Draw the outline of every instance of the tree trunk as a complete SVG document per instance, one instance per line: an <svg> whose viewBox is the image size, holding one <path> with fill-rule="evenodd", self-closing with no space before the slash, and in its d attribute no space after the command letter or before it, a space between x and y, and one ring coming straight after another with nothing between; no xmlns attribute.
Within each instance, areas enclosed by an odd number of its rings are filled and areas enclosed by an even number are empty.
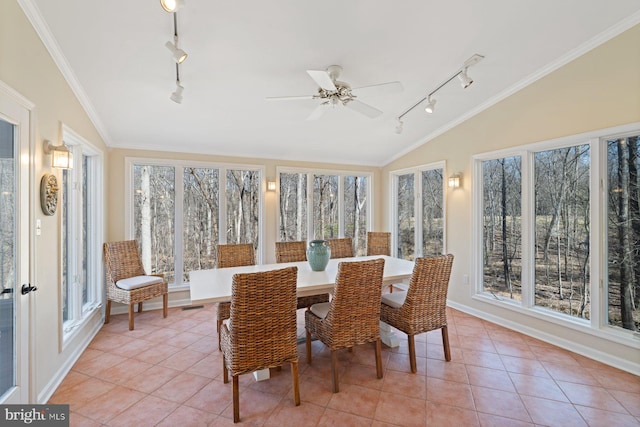
<svg viewBox="0 0 640 427"><path fill-rule="evenodd" d="M631 241L634 242L633 255L633 261L635 280L632 290L634 294L634 305L636 309L640 306L640 284L638 279L640 278L640 184L638 181L638 169L637 165L638 159L638 136L628 137L629 161L629 200L631 223L633 234Z"/></svg>
<svg viewBox="0 0 640 427"><path fill-rule="evenodd" d="M629 157L629 152L625 140L618 140L617 150L618 154L618 182L620 190L619 194L618 219L618 231L621 250L620 271L620 304L622 325L624 329L636 330L633 318L633 307L632 288L634 281L634 274L632 262L632 250L630 238L631 230L631 226L629 218L629 169L628 165Z"/></svg>
<svg viewBox="0 0 640 427"><path fill-rule="evenodd" d="M505 162L503 158L501 161L502 182L501 189L501 202L502 248L502 256L505 284L509 290L510 298L513 298L513 291L510 274L510 267L508 254L507 235L507 201L506 186Z"/></svg>

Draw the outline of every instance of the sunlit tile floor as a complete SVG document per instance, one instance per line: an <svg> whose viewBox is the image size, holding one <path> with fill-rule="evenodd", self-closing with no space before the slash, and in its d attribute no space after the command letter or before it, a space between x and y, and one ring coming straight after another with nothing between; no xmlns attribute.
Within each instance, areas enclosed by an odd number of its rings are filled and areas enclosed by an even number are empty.
<svg viewBox="0 0 640 427"><path fill-rule="evenodd" d="M240 376L240 415L242 424L272 426L498 426L640 426L640 378L455 310L449 310L448 315L452 360L445 363L440 330L416 336L418 373L410 374L406 337L400 333L401 347L393 349L383 346L384 379L376 379L373 345L362 345L352 352L340 351L340 393L331 394L329 351L319 342L313 342L313 364L307 365L304 344L299 345L301 406L293 405L290 369L272 370L270 380L257 383L251 375ZM159 310L136 314L134 331L129 331L126 315L112 316L111 323L103 327L49 401L70 404L72 426L115 426L119 427L166 426L232 426L232 384L223 384L221 355L217 348L214 304L198 309L170 309L168 318L163 319ZM303 336L303 311L299 311L299 329Z"/></svg>

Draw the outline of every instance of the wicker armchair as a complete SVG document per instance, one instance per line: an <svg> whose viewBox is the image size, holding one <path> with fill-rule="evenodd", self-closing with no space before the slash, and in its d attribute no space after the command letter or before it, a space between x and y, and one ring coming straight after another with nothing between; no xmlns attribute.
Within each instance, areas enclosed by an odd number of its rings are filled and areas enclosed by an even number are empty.
<svg viewBox="0 0 640 427"><path fill-rule="evenodd" d="M255 273L237 274L233 276L230 318L221 327L223 363L223 381L228 384L228 374L231 373L233 382L233 395L234 423L239 421L239 403L238 376L258 370L281 366L290 362L293 382L294 402L297 407L300 403L298 373L296 310L296 297L297 267L289 267L284 269Z"/></svg>
<svg viewBox="0 0 640 427"><path fill-rule="evenodd" d="M379 317L384 264L383 258L365 261L339 263L338 272L331 302L313 305L305 314L307 360L310 365L312 361L311 344L311 337L314 336L330 348L332 360L332 392L337 393L339 389L337 362L337 350L371 342L375 342L375 350L377 377L382 378L383 374L382 367Z"/></svg>
<svg viewBox="0 0 640 427"><path fill-rule="evenodd" d="M143 302L159 296L163 296L163 317L167 318L168 310L168 284L163 275L146 275L135 240L112 242L103 243L103 252L106 265L107 299L105 323L109 323L111 306L112 301L128 305L129 330L134 330L134 305L138 303L138 312L142 312Z"/></svg>
<svg viewBox="0 0 640 427"><path fill-rule="evenodd" d="M255 265L255 250L253 244L224 244L218 245L217 254L217 268L223 268ZM230 302L221 302L216 304L217 314L217 329L219 340L219 350L220 348L220 329L223 321L230 317Z"/></svg>
<svg viewBox="0 0 640 427"><path fill-rule="evenodd" d="M291 242L276 242L276 263L306 261L306 242L302 241L293 241ZM329 302L329 293L314 295L299 297L297 299L297 309L307 308L314 304L318 303Z"/></svg>
<svg viewBox="0 0 640 427"><path fill-rule="evenodd" d="M446 303L448 286L454 255L443 255L434 257L422 258L417 258L407 291L382 295L381 314L381 320L407 334L408 338L411 372L417 372L414 336L421 333L441 328L445 357L447 361L451 361L446 314Z"/></svg>
<svg viewBox="0 0 640 427"><path fill-rule="evenodd" d="M354 257L354 252L353 247L352 238L338 238L334 239L328 239L327 241L331 251L331 258L341 258Z"/></svg>
<svg viewBox="0 0 640 427"><path fill-rule="evenodd" d="M391 232L367 232L367 255L384 255L391 256L390 245Z"/></svg>

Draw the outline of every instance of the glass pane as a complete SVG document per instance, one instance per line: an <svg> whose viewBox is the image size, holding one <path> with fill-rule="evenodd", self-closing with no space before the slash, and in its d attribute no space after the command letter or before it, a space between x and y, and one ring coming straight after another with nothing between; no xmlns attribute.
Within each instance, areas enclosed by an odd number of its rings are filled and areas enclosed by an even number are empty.
<svg viewBox="0 0 640 427"><path fill-rule="evenodd" d="M174 263L175 245L174 241L175 213L175 168L170 166L140 165L134 165L134 235L140 247L143 265L147 274L164 273L167 280L171 283L175 282Z"/></svg>
<svg viewBox="0 0 640 427"><path fill-rule="evenodd" d="M409 260L414 260L415 240L415 224L414 173L398 176L397 197L398 202L397 211L398 224L397 233L398 238L397 257Z"/></svg>
<svg viewBox="0 0 640 427"><path fill-rule="evenodd" d="M240 170L227 170L226 196L227 210L227 233L226 238L228 244L253 243L257 250L258 244L260 185L260 175L258 171Z"/></svg>
<svg viewBox="0 0 640 427"><path fill-rule="evenodd" d="M279 241L300 241L307 240L307 174L303 173L280 173L280 201L279 206L280 210Z"/></svg>
<svg viewBox="0 0 640 427"><path fill-rule="evenodd" d="M610 325L634 331L640 330L640 184L638 173L640 166L640 159L638 147L638 136L607 141L608 159L608 283L608 321Z"/></svg>
<svg viewBox="0 0 640 427"><path fill-rule="evenodd" d="M13 125L0 119L0 252L0 397L16 384L16 375L15 306L17 294L16 277L16 208L15 203L16 185L15 176L16 172L15 139L15 129Z"/></svg>
<svg viewBox="0 0 640 427"><path fill-rule="evenodd" d="M193 270L210 269L215 267L215 250L219 241L219 208L218 204L219 180L219 170L206 168L185 168L183 181L184 189L183 220L183 244L184 248L183 261L183 281L188 281L189 272Z"/></svg>
<svg viewBox="0 0 640 427"><path fill-rule="evenodd" d="M588 144L572 147L535 153L535 259L535 304L559 312L586 319L590 318L590 304L589 285L590 275L589 246L590 234L589 211L590 206L589 181L590 154Z"/></svg>
<svg viewBox="0 0 640 427"><path fill-rule="evenodd" d="M71 305L70 301L71 295L69 291L72 287L70 282L72 275L69 270L70 269L69 256L71 252L70 247L73 238L69 235L71 225L69 196L72 190L70 183L70 170L64 169L62 172L62 191L58 192L60 203L62 219L62 306L63 322L70 320L71 313L70 311Z"/></svg>
<svg viewBox="0 0 640 427"><path fill-rule="evenodd" d="M443 206L443 170L441 169L422 171L422 196L423 246L422 250L423 256L442 255L443 247L443 228L444 222L442 204Z"/></svg>
<svg viewBox="0 0 640 427"><path fill-rule="evenodd" d="M345 176L344 181L345 224L345 237L352 237L356 256L361 256L366 255L366 247L367 225L366 221L367 191L368 182L367 177Z"/></svg>
<svg viewBox="0 0 640 427"><path fill-rule="evenodd" d="M88 177L89 157L83 154L82 159L82 240L82 251L81 270L82 302L83 305L87 303L89 298L88 291L88 284L89 280L88 273L88 235L88 217L89 213L88 190Z"/></svg>
<svg viewBox="0 0 640 427"><path fill-rule="evenodd" d="M327 239L339 237L338 218L338 176L315 175L313 186L313 213L314 239Z"/></svg>
<svg viewBox="0 0 640 427"><path fill-rule="evenodd" d="M497 296L521 301L521 276L522 272L521 241L521 194L522 190L521 171L521 158L517 156L487 161L482 163L483 182L483 290Z"/></svg>

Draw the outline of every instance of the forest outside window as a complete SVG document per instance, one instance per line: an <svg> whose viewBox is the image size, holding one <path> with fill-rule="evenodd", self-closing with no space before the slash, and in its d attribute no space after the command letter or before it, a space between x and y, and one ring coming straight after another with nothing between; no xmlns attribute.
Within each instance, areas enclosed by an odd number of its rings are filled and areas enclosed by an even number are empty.
<svg viewBox="0 0 640 427"><path fill-rule="evenodd" d="M131 190L127 234L138 241L145 270L150 274L163 273L171 286L179 286L188 283L189 271L214 268L216 264L217 249L218 243L253 243L259 260L262 206L262 168L253 166L225 165L213 165L190 162L154 161L147 159L127 159L128 186Z"/></svg>
<svg viewBox="0 0 640 427"><path fill-rule="evenodd" d="M614 129L542 143L494 154L480 155L475 157L475 225L478 248L476 262L477 292L495 301L512 301L524 309L548 314L557 319L571 319L596 330L609 325L616 330L638 331L640 324L640 198L638 130L617 136Z"/></svg>
<svg viewBox="0 0 640 427"><path fill-rule="evenodd" d="M283 168L278 170L278 178L279 182L278 237L280 241L296 241L316 239L328 239L342 237L352 237L356 255L364 255L366 251L366 237L371 209L371 175L367 173L359 173L340 171L313 171Z"/></svg>

